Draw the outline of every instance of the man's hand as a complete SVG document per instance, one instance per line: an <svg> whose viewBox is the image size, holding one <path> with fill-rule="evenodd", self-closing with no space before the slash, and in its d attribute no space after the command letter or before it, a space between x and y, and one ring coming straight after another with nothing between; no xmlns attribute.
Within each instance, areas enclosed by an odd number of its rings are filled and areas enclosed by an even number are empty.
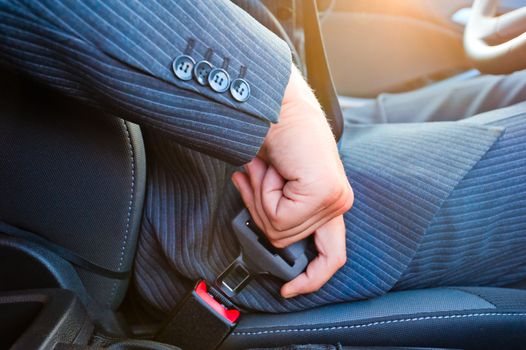
<svg viewBox="0 0 526 350"><path fill-rule="evenodd" d="M258 156L245 166L246 173L239 172L233 173L232 180L239 191L253 219L266 235L274 246L281 248L314 234L315 240L319 255L308 267L305 273L283 286L281 292L284 297L313 292L319 289L346 261L345 238L345 228L342 214L351 208L353 201L353 194L338 153L336 144L329 126L319 104L311 90L294 65L284 96L279 123L272 125Z"/></svg>

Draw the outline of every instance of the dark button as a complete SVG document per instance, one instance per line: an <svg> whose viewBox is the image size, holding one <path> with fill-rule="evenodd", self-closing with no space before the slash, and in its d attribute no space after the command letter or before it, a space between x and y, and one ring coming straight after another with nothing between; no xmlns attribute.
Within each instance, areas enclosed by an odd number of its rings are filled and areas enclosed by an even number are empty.
<svg viewBox="0 0 526 350"><path fill-rule="evenodd" d="M192 75L195 64L195 60L191 57L187 55L179 55L173 62L172 67L175 75L180 79L186 81L192 79Z"/></svg>
<svg viewBox="0 0 526 350"><path fill-rule="evenodd" d="M250 86L246 80L240 78L236 78L238 79L233 80L231 85L230 88L230 92L234 99L240 102L244 102L247 101L250 96Z"/></svg>
<svg viewBox="0 0 526 350"><path fill-rule="evenodd" d="M215 91L221 93L227 91L229 87L230 83L230 78L228 73L223 69L219 68L214 68L210 73L208 77L208 81L210 85L211 88Z"/></svg>
<svg viewBox="0 0 526 350"><path fill-rule="evenodd" d="M194 70L194 75L198 83L202 85L207 85L208 83L208 77L213 68L211 64L207 61L200 61L195 65Z"/></svg>

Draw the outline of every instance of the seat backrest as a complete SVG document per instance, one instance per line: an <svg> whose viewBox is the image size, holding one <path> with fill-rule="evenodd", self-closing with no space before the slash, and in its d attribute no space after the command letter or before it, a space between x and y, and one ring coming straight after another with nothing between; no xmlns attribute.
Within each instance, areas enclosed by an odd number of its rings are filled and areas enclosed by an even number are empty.
<svg viewBox="0 0 526 350"><path fill-rule="evenodd" d="M145 186L145 151L139 127L114 116L105 115L101 111L60 95L35 83L8 72L1 72L0 79L0 221L4 225L40 238L36 244L52 251L68 260L68 256L74 256L73 264L89 295L104 306L115 309L123 299L128 284L134 256L141 217ZM11 277L18 268L24 271L41 271L41 267L32 270L4 261L0 269L11 269ZM36 288L47 287L39 285L37 276L20 276L25 281L23 285ZM0 291L18 287L5 280L0 283ZM11 235L2 238L24 241Z"/></svg>

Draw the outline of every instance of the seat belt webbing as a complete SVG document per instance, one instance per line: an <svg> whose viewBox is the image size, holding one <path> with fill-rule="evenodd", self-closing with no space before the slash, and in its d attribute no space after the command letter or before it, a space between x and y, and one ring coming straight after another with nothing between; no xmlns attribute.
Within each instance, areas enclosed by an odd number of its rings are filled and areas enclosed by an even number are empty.
<svg viewBox="0 0 526 350"><path fill-rule="evenodd" d="M343 132L343 116L334 86L325 51L318 14L316 0L306 0L301 3L303 14L303 23L305 38L305 52L307 73L308 81L326 114L327 119L332 128L333 134L338 142Z"/></svg>
<svg viewBox="0 0 526 350"><path fill-rule="evenodd" d="M130 272L124 272L114 271L87 260L78 254L46 239L36 234L17 227L6 223L0 220L0 233L2 233L14 237L23 239L36 244L56 254L65 260L76 266L105 277L122 280L130 277Z"/></svg>

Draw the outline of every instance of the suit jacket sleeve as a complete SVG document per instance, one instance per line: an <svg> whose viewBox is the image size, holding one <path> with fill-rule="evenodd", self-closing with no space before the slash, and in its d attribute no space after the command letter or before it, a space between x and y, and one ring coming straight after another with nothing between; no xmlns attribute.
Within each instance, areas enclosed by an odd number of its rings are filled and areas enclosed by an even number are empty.
<svg viewBox="0 0 526 350"><path fill-rule="evenodd" d="M242 164L254 157L262 143L271 122L277 122L284 90L289 78L291 62L290 51L285 43L228 0L203 1L187 0L110 1L100 0L73 1L65 0L0 0L0 60L72 96L98 106L112 114L173 135L179 143L235 164ZM225 69L232 79L242 77L250 84L251 96L246 102L237 102L228 91L220 93L198 83L195 78L185 81L176 77L172 68L173 59L185 53L197 62L208 60L216 67Z"/></svg>

